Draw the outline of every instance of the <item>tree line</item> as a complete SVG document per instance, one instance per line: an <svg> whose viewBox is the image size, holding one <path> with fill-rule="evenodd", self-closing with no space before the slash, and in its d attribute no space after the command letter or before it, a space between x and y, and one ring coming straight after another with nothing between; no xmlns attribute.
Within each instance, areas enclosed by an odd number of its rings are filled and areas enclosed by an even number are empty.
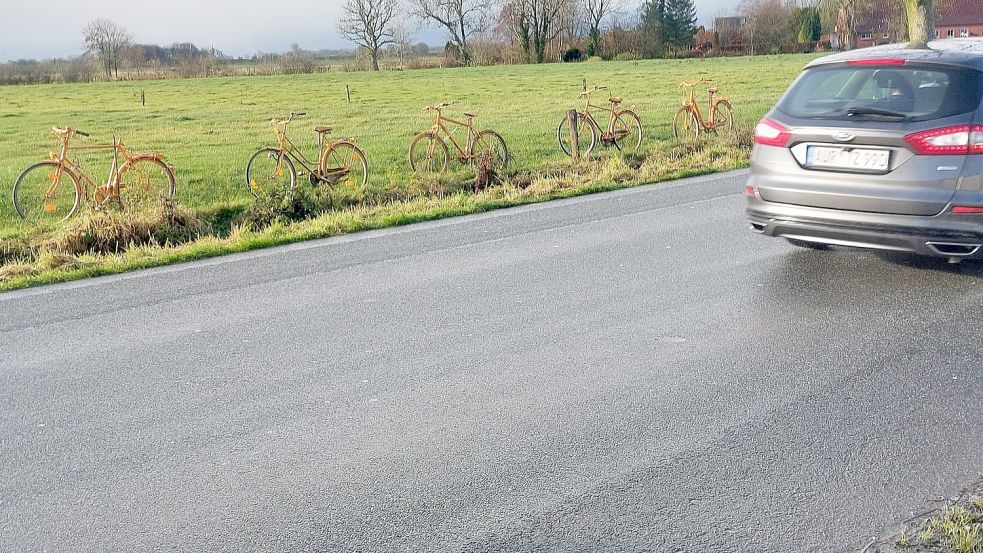
<svg viewBox="0 0 983 553"><path fill-rule="evenodd" d="M424 25L445 30L444 63L458 65L568 61L594 58L629 59L721 53L746 54L800 51L819 48L821 35L838 34L839 44L849 49L859 18L875 9L890 14L898 35L920 45L934 35L935 0L742 0L735 6L739 15L710 30L697 26L694 0L643 0L640 5L626 5L627 0L343 0L342 14L336 23L339 32L357 46L356 65L364 58L368 69L379 70L382 57L387 56L405 68L408 60L430 56L430 48L424 43L413 43L413 37ZM131 70L127 78L134 78L195 77L244 73L226 71L234 61L215 49L202 49L188 42L163 46L134 43L131 33L111 20L97 19L83 27L85 51L78 59L37 61L27 60L0 64L0 84L91 81L99 75L107 79L120 78L120 68ZM324 53L306 51L295 44L286 53L254 55L246 74L307 73L324 69Z"/></svg>
<svg viewBox="0 0 983 553"><path fill-rule="evenodd" d="M414 24L444 30L447 38L445 53L461 64L514 62L533 63L596 57L606 58L683 56L710 52L757 53L787 52L817 49L824 33L851 35L860 17L875 10L895 14L900 35L917 44L925 44L934 33L934 0L742 0L734 5L737 15L735 25L709 30L697 26L694 0L643 0L640 5L628 6L625 0L343 0L343 12L336 25L340 33L366 53L373 70L379 70L379 59L385 48L404 43ZM839 44L851 47L850 40L839 40Z"/></svg>
<svg viewBox="0 0 983 553"><path fill-rule="evenodd" d="M628 8L623 0L344 0L342 14L337 23L338 32L367 53L372 69L378 70L380 58L386 46L398 46L412 31L407 28L413 25L435 27L446 32L445 54L463 65L486 62L513 62L536 63L582 57L659 56L688 50L692 46L696 25L694 0L645 0L639 8ZM480 56L490 50L498 51L490 56Z"/></svg>

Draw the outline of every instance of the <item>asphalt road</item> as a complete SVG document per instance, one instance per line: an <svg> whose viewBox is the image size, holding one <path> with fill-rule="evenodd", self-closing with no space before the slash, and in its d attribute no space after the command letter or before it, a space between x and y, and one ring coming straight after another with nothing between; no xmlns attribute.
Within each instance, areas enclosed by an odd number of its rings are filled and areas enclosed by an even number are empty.
<svg viewBox="0 0 983 553"><path fill-rule="evenodd" d="M750 233L743 220L740 172L284 247L184 265L0 295L0 551L683 551L687 552L854 551L941 495L950 496L983 473L982 266L848 250L814 253Z"/></svg>

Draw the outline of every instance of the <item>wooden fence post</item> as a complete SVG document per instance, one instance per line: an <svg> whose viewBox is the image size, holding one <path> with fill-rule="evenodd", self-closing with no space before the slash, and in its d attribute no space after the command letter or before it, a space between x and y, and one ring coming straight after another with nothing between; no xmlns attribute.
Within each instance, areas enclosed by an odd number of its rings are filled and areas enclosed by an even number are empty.
<svg viewBox="0 0 983 553"><path fill-rule="evenodd" d="M579 145L578 113L576 110L575 110L569 110L567 114L570 132L571 146L571 156L574 160L578 160L580 156Z"/></svg>
<svg viewBox="0 0 983 553"><path fill-rule="evenodd" d="M350 104L351 104L351 97L350 88L348 84L346 84L346 91L347 103Z"/></svg>

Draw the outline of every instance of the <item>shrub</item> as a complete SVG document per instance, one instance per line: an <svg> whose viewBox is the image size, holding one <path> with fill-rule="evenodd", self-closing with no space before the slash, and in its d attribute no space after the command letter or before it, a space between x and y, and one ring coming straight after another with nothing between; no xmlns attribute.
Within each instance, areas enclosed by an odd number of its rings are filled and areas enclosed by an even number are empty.
<svg viewBox="0 0 983 553"><path fill-rule="evenodd" d="M565 51L562 58L564 62L575 62L580 61L583 57L582 51L578 48L574 47L569 49Z"/></svg>
<svg viewBox="0 0 983 553"><path fill-rule="evenodd" d="M236 223L243 226L247 226L258 230L269 226L275 223L285 224L313 217L331 208L332 202L329 186L307 186L299 185L292 191L274 191L258 198L237 218Z"/></svg>
<svg viewBox="0 0 983 553"><path fill-rule="evenodd" d="M628 52L624 52L617 55L613 58L616 61L636 61L640 59L639 57L632 53Z"/></svg>

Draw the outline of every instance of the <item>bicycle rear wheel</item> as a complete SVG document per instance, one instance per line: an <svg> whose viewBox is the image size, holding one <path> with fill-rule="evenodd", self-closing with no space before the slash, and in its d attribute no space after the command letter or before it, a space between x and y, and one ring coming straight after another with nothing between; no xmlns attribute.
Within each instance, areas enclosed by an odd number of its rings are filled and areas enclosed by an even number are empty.
<svg viewBox="0 0 983 553"><path fill-rule="evenodd" d="M123 210L130 213L143 212L157 205L162 198L173 198L175 191L175 178L171 169L161 160L154 158L139 158L122 165L119 174L118 186L120 204Z"/></svg>
<svg viewBox="0 0 983 553"><path fill-rule="evenodd" d="M21 218L34 225L41 225L59 223L68 219L78 210L82 196L80 183L75 175L54 161L45 161L31 166L20 175L13 188L13 203L16 211Z"/></svg>
<svg viewBox="0 0 983 553"><path fill-rule="evenodd" d="M510 159L510 155L504 140L498 133L490 130L484 130L477 135L472 145L470 155L473 163L477 163L481 156L486 152L490 152L492 159L492 166L499 175L503 177L506 170Z"/></svg>
<svg viewBox="0 0 983 553"><path fill-rule="evenodd" d="M728 131L733 131L734 125L733 111L729 103L725 100L721 100L715 103L715 110L713 122L714 129L722 129Z"/></svg>
<svg viewBox="0 0 983 553"><path fill-rule="evenodd" d="M424 132L415 137L409 149L409 159L412 169L419 173L433 173L446 171L450 162L450 155L447 145L434 132Z"/></svg>
<svg viewBox="0 0 983 553"><path fill-rule="evenodd" d="M340 141L329 146L324 153L320 165L320 178L329 184L335 190L350 196L354 199L361 199L367 184L368 167L364 153L353 143L345 141Z"/></svg>
<svg viewBox="0 0 983 553"><path fill-rule="evenodd" d="M630 110L624 110L617 115L613 124L613 140L618 149L624 154L634 154L638 152L642 142L643 134L641 121L638 115Z"/></svg>
<svg viewBox="0 0 983 553"><path fill-rule="evenodd" d="M691 109L684 107L679 110L676 114L673 121L673 129L674 137L678 140L693 140L699 137L701 125L696 115Z"/></svg>
<svg viewBox="0 0 983 553"><path fill-rule="evenodd" d="M273 148L266 148L256 152L249 160L246 170L246 181L249 191L257 198L269 195L274 192L287 193L291 192L296 184L297 176L296 170L290 158L280 150Z"/></svg>
<svg viewBox="0 0 983 553"><path fill-rule="evenodd" d="M581 155L589 154L594 148L596 141L596 133L593 125L587 119L584 115L580 115L577 120L578 134L578 148ZM562 150L567 156L572 156L572 140L570 134L570 130L569 117L564 117L560 122L557 128L557 139Z"/></svg>

